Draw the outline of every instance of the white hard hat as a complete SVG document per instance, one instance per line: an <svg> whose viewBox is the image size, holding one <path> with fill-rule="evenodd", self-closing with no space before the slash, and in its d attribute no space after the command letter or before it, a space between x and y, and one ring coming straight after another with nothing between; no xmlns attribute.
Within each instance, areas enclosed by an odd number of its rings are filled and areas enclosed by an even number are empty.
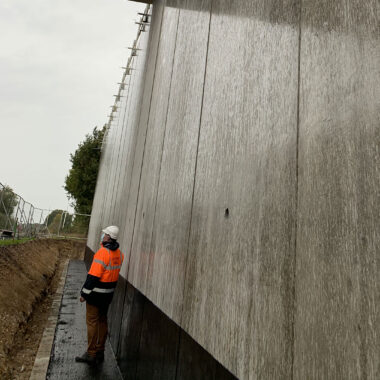
<svg viewBox="0 0 380 380"><path fill-rule="evenodd" d="M111 237L111 238L116 240L118 236L119 230L120 229L116 226L109 226L102 230L102 232L103 232Z"/></svg>

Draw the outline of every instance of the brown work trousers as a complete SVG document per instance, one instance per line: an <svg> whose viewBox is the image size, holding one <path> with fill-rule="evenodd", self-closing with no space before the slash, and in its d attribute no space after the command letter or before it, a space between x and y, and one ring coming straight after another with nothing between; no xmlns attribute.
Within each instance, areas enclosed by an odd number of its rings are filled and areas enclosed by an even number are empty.
<svg viewBox="0 0 380 380"><path fill-rule="evenodd" d="M87 353L91 356L96 356L96 352L104 352L107 335L108 328L107 323L107 312L108 308L100 308L96 306L90 304L86 302L86 318L87 328L88 344Z"/></svg>

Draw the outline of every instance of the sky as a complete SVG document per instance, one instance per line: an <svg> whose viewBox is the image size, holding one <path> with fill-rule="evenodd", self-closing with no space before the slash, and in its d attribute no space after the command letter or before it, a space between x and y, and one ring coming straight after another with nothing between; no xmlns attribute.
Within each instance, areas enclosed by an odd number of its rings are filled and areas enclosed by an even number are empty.
<svg viewBox="0 0 380 380"><path fill-rule="evenodd" d="M144 9L146 5L126 0L0 0L0 183L8 185L17 193L36 207L50 209L70 209L66 193L63 188L65 178L71 166L69 153L74 153L78 145L95 126L101 127L106 123L122 74L121 66L125 65L130 51L126 48L131 45L137 34L137 12Z"/></svg>

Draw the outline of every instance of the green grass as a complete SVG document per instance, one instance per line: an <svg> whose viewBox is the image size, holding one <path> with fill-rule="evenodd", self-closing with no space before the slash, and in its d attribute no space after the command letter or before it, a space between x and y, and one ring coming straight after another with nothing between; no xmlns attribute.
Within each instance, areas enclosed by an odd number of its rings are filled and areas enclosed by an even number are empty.
<svg viewBox="0 0 380 380"><path fill-rule="evenodd" d="M21 239L16 240L10 239L0 240L0 247L3 246L15 245L24 243L35 239L33 238L23 238Z"/></svg>

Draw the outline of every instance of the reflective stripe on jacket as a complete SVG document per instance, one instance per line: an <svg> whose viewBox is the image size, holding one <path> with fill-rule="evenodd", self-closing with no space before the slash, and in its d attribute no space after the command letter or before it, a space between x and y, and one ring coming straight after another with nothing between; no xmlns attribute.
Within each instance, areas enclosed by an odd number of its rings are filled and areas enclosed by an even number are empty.
<svg viewBox="0 0 380 380"><path fill-rule="evenodd" d="M117 248L114 250L107 248L102 245L100 249L95 253L92 264L88 273L85 283L82 288L81 293L82 297L84 297L88 303L101 307L106 306L112 301L113 293L116 287L120 271L124 258L123 253Z"/></svg>
<svg viewBox="0 0 380 380"><path fill-rule="evenodd" d="M94 256L92 264L88 274L95 276L100 278L100 282L107 283L113 282L117 282L124 257L120 249L113 251L104 247L100 248Z"/></svg>

